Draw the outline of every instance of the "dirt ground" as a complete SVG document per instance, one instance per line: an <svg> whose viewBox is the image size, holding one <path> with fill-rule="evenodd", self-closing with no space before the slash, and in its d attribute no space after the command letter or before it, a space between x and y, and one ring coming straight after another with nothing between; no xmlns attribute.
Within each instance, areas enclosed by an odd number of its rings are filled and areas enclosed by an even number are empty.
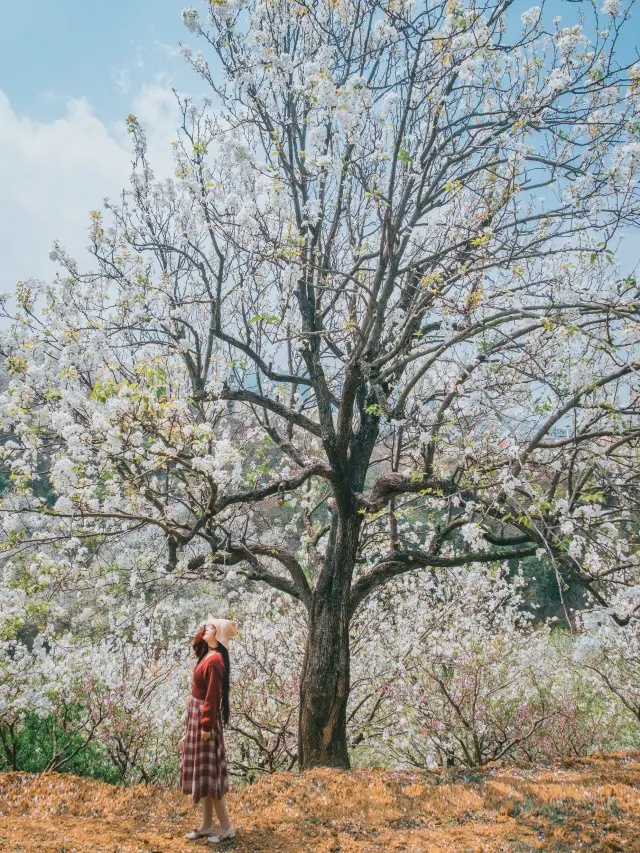
<svg viewBox="0 0 640 853"><path fill-rule="evenodd" d="M481 771L400 772L380 769L348 771L326 770L278 774L229 793L228 802L237 837L221 845L187 841L183 835L199 823L200 809L177 790L140 785L127 789L64 774L0 773L0 853L177 853L218 848L246 853L291 853L304 850L322 853L380 853L390 851L466 853L528 853L532 851L632 851L640 853L640 752L562 761L550 766L496 764Z"/></svg>

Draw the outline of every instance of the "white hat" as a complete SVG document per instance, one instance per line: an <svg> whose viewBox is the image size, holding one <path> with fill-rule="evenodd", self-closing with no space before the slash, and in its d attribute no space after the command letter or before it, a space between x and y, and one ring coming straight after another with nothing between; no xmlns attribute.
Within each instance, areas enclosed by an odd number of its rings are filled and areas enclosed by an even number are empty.
<svg viewBox="0 0 640 853"><path fill-rule="evenodd" d="M216 629L216 640L221 643L228 649L229 643L229 639L233 637L237 634L238 627L236 622L232 620L217 618L214 617L209 613L206 618L206 623L214 625Z"/></svg>

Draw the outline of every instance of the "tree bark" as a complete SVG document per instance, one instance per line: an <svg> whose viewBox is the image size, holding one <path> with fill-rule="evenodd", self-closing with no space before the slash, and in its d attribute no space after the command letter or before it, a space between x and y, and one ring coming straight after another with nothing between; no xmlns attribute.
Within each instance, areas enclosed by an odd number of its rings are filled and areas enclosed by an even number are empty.
<svg viewBox="0 0 640 853"><path fill-rule="evenodd" d="M347 745L346 714L350 683L349 608L350 589L359 533L360 519L354 512L344 516L335 512L325 562L312 593L309 610L309 627L300 683L299 740L298 763L301 770L319 766L349 769L350 765Z"/></svg>

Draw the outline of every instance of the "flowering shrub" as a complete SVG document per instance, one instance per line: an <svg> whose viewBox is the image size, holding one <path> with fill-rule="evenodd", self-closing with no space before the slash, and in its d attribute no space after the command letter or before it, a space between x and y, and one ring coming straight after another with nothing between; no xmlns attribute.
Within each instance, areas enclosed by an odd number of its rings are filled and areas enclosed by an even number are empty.
<svg viewBox="0 0 640 853"><path fill-rule="evenodd" d="M18 770L16 744L28 714L35 712L53 727L64 729L68 737L43 759L42 769L62 770L90 744L99 748L121 782L175 781L179 763L178 755L195 658L190 643L200 624L193 621L193 605L183 603L155 608L154 619L135 619L140 604L136 600L108 625L102 638L39 633L31 648L16 639L0 642L0 736L5 767ZM231 719L226 731L229 750L234 758L230 772L249 780L262 773L292 768L297 756L298 669L303 649L305 624L300 610L274 593L270 595L245 596L241 632L231 649Z"/></svg>
<svg viewBox="0 0 640 853"><path fill-rule="evenodd" d="M621 705L596 686L582 667L571 665L571 651L580 648L581 639L553 631L549 625L533 625L532 615L523 611L524 582L520 574L510 578L505 566L483 567L478 565L466 570L450 571L437 577L423 572L398 584L393 610L384 609L385 600L370 601L360 617L375 626L361 655L354 654L354 704L359 700L362 683L377 686L374 717L369 721L363 746L354 750L354 759L362 762L424 767L439 764L481 765L500 758L546 760L558 755L584 755L598 749L613 749L637 744L640 731L625 720Z"/></svg>
<svg viewBox="0 0 640 853"><path fill-rule="evenodd" d="M582 632L573 649L573 660L584 670L593 685L614 699L636 723L640 723L640 619L637 614L640 607L640 587L632 587L619 594L614 604L622 614L628 614L628 624L618 625L611 619L611 608L598 608L579 614L577 622Z"/></svg>
<svg viewBox="0 0 640 853"><path fill-rule="evenodd" d="M614 749L638 744L637 690L638 628L620 629L598 611L579 620L586 633L573 636L534 622L523 609L524 581L520 575L509 576L505 566L473 567L434 574L424 571L395 580L396 588L373 595L355 614L351 631L352 690L348 710L349 742L353 766L423 767L438 764L481 765L501 757L543 761L560 754L583 755L598 749ZM195 659L189 642L200 626L193 618L194 602L181 599L156 607L154 618L138 620L135 600L92 643L70 635L38 634L31 647L15 639L0 642L0 726L3 766L17 770L15 747L27 714L34 713L65 734L48 754L42 768L63 770L90 746L99 749L117 780L176 783L179 764L178 750ZM231 718L225 733L232 775L249 782L260 774L292 769L296 764L300 669L306 630L305 608L275 592L246 592L229 604L222 600L217 604L240 622L240 632L231 645ZM10 619L22 613L16 605Z"/></svg>
<svg viewBox="0 0 640 853"><path fill-rule="evenodd" d="M15 768L15 758L7 748L9 736L14 746L27 713L35 711L40 717L48 719L51 727L65 736L54 740L42 769L62 770L90 744L98 746L116 770L118 779L129 781L150 780L155 777L158 764L165 760L172 740L177 740L180 720L179 703L185 687L179 656L186 657L180 648L169 649L155 656L149 631L136 631L131 638L111 637L91 643L68 635L58 637L39 634L30 650L24 643L6 641L0 649L0 668L3 698L0 714L6 765Z"/></svg>
<svg viewBox="0 0 640 853"><path fill-rule="evenodd" d="M299 673L303 657L306 628L303 610L300 606L276 594L248 596L242 616L241 639L231 648L232 686L231 715L225 737L233 772L250 781L261 773L293 769L297 759L297 744L299 697Z"/></svg>

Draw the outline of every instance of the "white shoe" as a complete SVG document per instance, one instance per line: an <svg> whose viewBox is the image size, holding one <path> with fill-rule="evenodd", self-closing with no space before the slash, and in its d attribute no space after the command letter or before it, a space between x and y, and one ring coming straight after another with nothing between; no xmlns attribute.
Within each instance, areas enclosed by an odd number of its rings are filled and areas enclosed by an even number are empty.
<svg viewBox="0 0 640 853"><path fill-rule="evenodd" d="M235 837L235 830L233 826L230 826L226 831L222 831L217 835L210 836L206 839L211 843L219 843Z"/></svg>
<svg viewBox="0 0 640 853"><path fill-rule="evenodd" d="M203 837L207 837L211 831L211 828L203 831L198 829L192 831L185 835L185 838L189 840L195 840L199 839Z"/></svg>

